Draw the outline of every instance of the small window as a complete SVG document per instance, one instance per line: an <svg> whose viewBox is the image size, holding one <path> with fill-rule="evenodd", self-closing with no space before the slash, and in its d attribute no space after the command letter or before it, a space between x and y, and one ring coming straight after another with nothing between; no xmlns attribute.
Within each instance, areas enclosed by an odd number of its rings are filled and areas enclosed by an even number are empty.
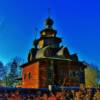
<svg viewBox="0 0 100 100"><path fill-rule="evenodd" d="M69 71L69 76L72 77L73 77L73 72L71 71Z"/></svg>
<svg viewBox="0 0 100 100"><path fill-rule="evenodd" d="M80 75L80 74L77 70L76 72L76 77L79 77Z"/></svg>
<svg viewBox="0 0 100 100"><path fill-rule="evenodd" d="M24 74L24 79L26 79L26 74Z"/></svg>
<svg viewBox="0 0 100 100"><path fill-rule="evenodd" d="M76 77L76 73L74 71L73 73L73 77Z"/></svg>
<svg viewBox="0 0 100 100"><path fill-rule="evenodd" d="M31 79L31 73L29 71L28 76L28 78Z"/></svg>
<svg viewBox="0 0 100 100"><path fill-rule="evenodd" d="M42 36L45 36L47 34L44 32L42 32Z"/></svg>

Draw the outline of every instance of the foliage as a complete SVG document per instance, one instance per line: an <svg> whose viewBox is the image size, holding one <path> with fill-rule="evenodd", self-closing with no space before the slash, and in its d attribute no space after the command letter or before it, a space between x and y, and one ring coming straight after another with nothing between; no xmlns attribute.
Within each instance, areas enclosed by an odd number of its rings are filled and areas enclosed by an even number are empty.
<svg viewBox="0 0 100 100"><path fill-rule="evenodd" d="M0 86L4 86L5 84L4 80L5 78L6 72L4 64L0 61Z"/></svg>
<svg viewBox="0 0 100 100"><path fill-rule="evenodd" d="M4 78L6 86L14 86L12 87L16 86L16 83L17 85L19 81L15 80L19 77L21 77L21 70L20 66L23 62L24 60L19 57L14 57L16 58L13 58L10 62L6 64L6 67L10 69L9 70L6 74L5 79Z"/></svg>
<svg viewBox="0 0 100 100"><path fill-rule="evenodd" d="M5 67L3 63L1 61L0 63L0 80L3 80L6 72L5 71Z"/></svg>
<svg viewBox="0 0 100 100"><path fill-rule="evenodd" d="M91 85L97 85L99 83L100 79L100 71L96 65L91 64L87 64L87 68L85 70L85 76L86 86Z"/></svg>

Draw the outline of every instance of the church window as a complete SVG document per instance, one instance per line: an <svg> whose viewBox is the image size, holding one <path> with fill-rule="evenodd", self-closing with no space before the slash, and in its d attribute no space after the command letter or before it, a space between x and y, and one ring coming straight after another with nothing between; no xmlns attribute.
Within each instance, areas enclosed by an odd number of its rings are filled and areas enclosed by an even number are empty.
<svg viewBox="0 0 100 100"><path fill-rule="evenodd" d="M52 61L51 64L48 68L47 66L47 76L48 80L52 80L53 78L53 70Z"/></svg>
<svg viewBox="0 0 100 100"><path fill-rule="evenodd" d="M69 76L72 77L73 75L72 76L72 71L69 71Z"/></svg>
<svg viewBox="0 0 100 100"><path fill-rule="evenodd" d="M68 72L66 72L66 76L68 76Z"/></svg>
<svg viewBox="0 0 100 100"><path fill-rule="evenodd" d="M47 34L45 33L44 31L42 34L43 36Z"/></svg>
<svg viewBox="0 0 100 100"><path fill-rule="evenodd" d="M48 72L48 79L52 79L52 72Z"/></svg>
<svg viewBox="0 0 100 100"><path fill-rule="evenodd" d="M51 34L52 37L54 37L54 34Z"/></svg>
<svg viewBox="0 0 100 100"><path fill-rule="evenodd" d="M29 81L31 78L31 73L29 71L28 75Z"/></svg>
<svg viewBox="0 0 100 100"><path fill-rule="evenodd" d="M64 72L64 78L66 76L66 72Z"/></svg>
<svg viewBox="0 0 100 100"><path fill-rule="evenodd" d="M44 44L44 40L40 40L39 43L39 48L42 48Z"/></svg>
<svg viewBox="0 0 100 100"><path fill-rule="evenodd" d="M69 71L69 76L72 77L78 77L79 76L79 72L77 71Z"/></svg>
<svg viewBox="0 0 100 100"><path fill-rule="evenodd" d="M78 71L74 72L76 73L76 77L80 76L79 75L79 72Z"/></svg>
<svg viewBox="0 0 100 100"><path fill-rule="evenodd" d="M26 74L24 74L24 79L26 79Z"/></svg>
<svg viewBox="0 0 100 100"><path fill-rule="evenodd" d="M63 76L63 72L62 69L59 73L62 78Z"/></svg>
<svg viewBox="0 0 100 100"><path fill-rule="evenodd" d="M77 76L76 75L75 71L74 73L73 71L73 77Z"/></svg>

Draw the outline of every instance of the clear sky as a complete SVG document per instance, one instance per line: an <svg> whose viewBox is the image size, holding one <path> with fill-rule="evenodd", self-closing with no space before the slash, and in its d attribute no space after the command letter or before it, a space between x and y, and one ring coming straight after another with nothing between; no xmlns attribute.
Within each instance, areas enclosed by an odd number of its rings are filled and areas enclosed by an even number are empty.
<svg viewBox="0 0 100 100"><path fill-rule="evenodd" d="M51 8L51 16L54 20L55 22L54 26L58 31L58 36L61 36L63 39L63 45L67 46L71 54L73 53L77 53L80 59L80 60L84 60L90 63L94 63L96 65L100 67L100 1L98 0L0 0L0 60L4 62L5 63L9 62L9 60L16 56L22 57L22 58L26 60L28 51L32 46L32 41L34 40L35 34L35 27L38 27L38 34L41 29L44 28L44 21L48 16L48 8Z"/></svg>

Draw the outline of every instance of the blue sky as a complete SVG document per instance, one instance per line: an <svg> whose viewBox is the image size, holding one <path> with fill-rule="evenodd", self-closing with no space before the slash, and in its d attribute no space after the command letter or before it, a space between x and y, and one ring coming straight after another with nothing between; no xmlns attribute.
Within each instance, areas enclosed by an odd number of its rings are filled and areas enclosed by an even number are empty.
<svg viewBox="0 0 100 100"><path fill-rule="evenodd" d="M39 32L43 27L44 29L44 21L48 16L48 8L51 8L51 16L55 22L54 24L54 28L58 30L58 36L62 37L63 39L62 45L67 46L71 54L73 53L77 53L80 59L80 60L84 60L90 63L93 63L99 67L100 67L100 17L100 1L98 0L41 0L0 0L0 60L4 62L5 63L9 62L13 57L17 56L21 57L26 60L27 58L27 54L29 50L32 46L32 40L33 42L36 31L35 33L35 27L38 27L38 34L39 36Z"/></svg>

